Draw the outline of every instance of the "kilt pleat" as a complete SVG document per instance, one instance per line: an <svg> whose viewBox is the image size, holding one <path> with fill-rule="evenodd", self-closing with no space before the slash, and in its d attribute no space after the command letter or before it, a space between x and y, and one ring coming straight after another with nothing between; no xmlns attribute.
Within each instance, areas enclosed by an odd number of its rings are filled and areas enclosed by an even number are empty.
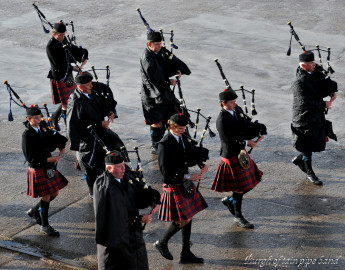
<svg viewBox="0 0 345 270"><path fill-rule="evenodd" d="M46 177L43 169L41 168L36 169L29 167L27 175L27 194L33 198L41 197L47 195L51 194L63 188L68 184L68 180L59 172L56 169L54 177L50 179Z"/></svg>
<svg viewBox="0 0 345 270"><path fill-rule="evenodd" d="M258 168L254 161L250 158L250 167L247 169L243 169L240 165L236 156L228 159L222 157L217 169L215 177L212 186L211 190L219 192L227 192L231 191L236 192L246 192L254 188L261 180L263 173Z"/></svg>
<svg viewBox="0 0 345 270"><path fill-rule="evenodd" d="M158 219L163 221L184 220L191 219L194 215L208 207L207 204L200 192L196 188L194 185L193 190L193 194L188 198L186 198L182 195L180 185L167 185L163 184L163 192L161 196L161 204L158 215Z"/></svg>
<svg viewBox="0 0 345 270"><path fill-rule="evenodd" d="M70 87L66 85L66 83L61 81L57 81L52 79L50 81L52 97L52 102L53 104L57 104L61 103L63 105L67 105L68 103L69 96L72 94L76 87L76 83L71 86Z"/></svg>

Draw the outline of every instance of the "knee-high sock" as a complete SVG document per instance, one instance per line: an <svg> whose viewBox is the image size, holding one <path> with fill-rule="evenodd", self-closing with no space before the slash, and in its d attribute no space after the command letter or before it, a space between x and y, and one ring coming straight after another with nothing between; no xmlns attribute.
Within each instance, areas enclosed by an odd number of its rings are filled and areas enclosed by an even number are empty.
<svg viewBox="0 0 345 270"><path fill-rule="evenodd" d="M233 201L235 212L235 217L238 218L242 217L242 213L241 210L243 195L242 193L238 193L234 192L232 198L233 196Z"/></svg>
<svg viewBox="0 0 345 270"><path fill-rule="evenodd" d="M45 227L49 225L48 218L49 202L44 202L46 201L41 200L41 206L39 212L40 212L41 220L41 224L44 228Z"/></svg>
<svg viewBox="0 0 345 270"><path fill-rule="evenodd" d="M182 253L185 253L190 251L190 239L191 235L192 219L189 223L182 227L181 231L182 235Z"/></svg>
<svg viewBox="0 0 345 270"><path fill-rule="evenodd" d="M164 237L159 240L159 241L164 244L167 244L171 237L177 233L181 228L176 224L174 223L176 222L172 222L163 236Z"/></svg>

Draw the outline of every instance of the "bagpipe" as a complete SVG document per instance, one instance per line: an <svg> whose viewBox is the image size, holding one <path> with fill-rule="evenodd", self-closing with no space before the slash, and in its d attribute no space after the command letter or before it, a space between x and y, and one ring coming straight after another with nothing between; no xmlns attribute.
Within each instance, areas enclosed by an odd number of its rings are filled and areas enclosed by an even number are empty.
<svg viewBox="0 0 345 270"><path fill-rule="evenodd" d="M215 62L220 72L222 78L226 86L226 89L230 89L234 91L240 91L242 95L243 105L244 105L245 113L243 116L248 121L252 122L255 128L246 132L249 133L245 136L252 137L258 137L256 141L257 142L261 140L262 136L267 134L267 130L265 125L258 123L258 120L253 121L252 117L257 114L255 106L255 90L253 89L250 91L245 89L243 85L240 86L240 89L234 90L231 86L223 71L222 67L218 60L219 59L214 59L214 63ZM249 168L250 164L250 159L248 155L252 152L253 148L248 150L248 153L244 150L241 151L238 157L239 162L241 166L245 169ZM248 113L248 109L245 92L252 94L251 105L251 117L247 115Z"/></svg>
<svg viewBox="0 0 345 270"><path fill-rule="evenodd" d="M14 119L12 111L12 102L13 102L20 107L25 109L28 108L25 102L23 102L19 95L13 89L6 79L3 83L6 85L9 96L10 102L10 110L8 116L8 121L13 121ZM47 103L43 103L42 107L40 107L36 104L30 106L37 106L42 111L44 110L46 113L46 119L43 114L42 112L42 121L46 123L47 128L51 129L55 129L54 122L53 124L52 118L47 106ZM17 100L16 100L12 97L14 96Z"/></svg>
<svg viewBox="0 0 345 270"><path fill-rule="evenodd" d="M173 40L174 36L173 30L170 31L170 33L164 33L162 29L158 30L161 34L162 38L162 46L161 51L166 60L168 60L170 64L171 70L174 71L178 70L182 74L186 75L190 75L192 73L191 72L188 66L181 60L175 55L173 53L173 49L178 49L178 47L174 42ZM138 11L139 15L143 22L147 30L147 33L151 33L156 31L155 30L151 28L143 16L140 10L140 8L135 9ZM164 34L170 34L170 51L166 48L165 37L164 39Z"/></svg>
<svg viewBox="0 0 345 270"><path fill-rule="evenodd" d="M72 62L76 64L79 69L79 71L81 70L79 66L78 67L77 62L82 62L87 59L88 59L88 51L81 46L77 46L75 32L74 25L73 21L66 23L61 20L59 22L64 24L66 27L70 27L72 35L71 36L67 35L66 35L64 40L63 43L63 47L68 55ZM44 33L48 34L51 31L46 28L48 24L53 30L54 26L51 22L49 22L44 14L40 10L34 2L32 5L37 13L42 25Z"/></svg>
<svg viewBox="0 0 345 270"><path fill-rule="evenodd" d="M214 59L215 62L220 72L222 78L225 83L226 87L226 89L230 89L236 92L236 91L240 91L242 95L243 105L244 105L245 113L248 114L248 110L245 92L249 93L252 95L251 104L251 116L257 115L257 112L255 106L255 91L254 89L250 90L251 91L245 89L243 85L240 86L240 89L234 90L231 86L224 73L221 65L218 60L219 59Z"/></svg>
<svg viewBox="0 0 345 270"><path fill-rule="evenodd" d="M316 48L314 49L309 50L312 51L317 51L317 52L319 59L319 66L322 68L321 71L325 76L326 80L329 76L329 75L334 73L335 72L331 66L330 65L331 48L329 47L326 48L328 49L321 49L319 45L315 45ZM302 51L306 51L306 49L304 45L302 43L293 26L291 22L286 23L290 26L290 31L291 35L289 47L287 52L287 56L290 56L291 54L291 49L292 37L294 37L300 46L302 50ZM326 57L327 65L326 69L323 68L323 64L322 59L321 52L326 52L327 54L327 59Z"/></svg>
<svg viewBox="0 0 345 270"><path fill-rule="evenodd" d="M160 193L147 184L142 171L141 160L139 154L138 147L135 147L133 151L128 151L124 145L120 150L120 151L125 163L125 176L129 178L129 182L132 186L136 192L135 201L138 209L143 209L152 206L151 213L157 204L160 204ZM107 155L111 154L111 152L103 141L98 135L91 124L88 128L90 133L100 145ZM129 155L131 153L136 153L137 163L135 170Z"/></svg>
<svg viewBox="0 0 345 270"><path fill-rule="evenodd" d="M93 74L96 81L97 82L92 82L93 88L92 88L102 99L102 109L104 110L104 114L106 114L110 112L114 113L116 119L118 116L116 108L117 102L114 98L113 92L112 91L109 85L110 75L110 69L108 65L103 69L99 68L97 69L93 66L91 66L91 70L87 70L92 72ZM106 73L106 83L99 82L98 77L96 71L105 71Z"/></svg>

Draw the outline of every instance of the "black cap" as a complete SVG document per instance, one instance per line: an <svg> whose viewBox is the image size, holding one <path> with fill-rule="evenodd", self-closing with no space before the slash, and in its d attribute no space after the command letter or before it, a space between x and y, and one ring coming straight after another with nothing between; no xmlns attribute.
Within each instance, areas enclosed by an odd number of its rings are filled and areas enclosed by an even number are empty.
<svg viewBox="0 0 345 270"><path fill-rule="evenodd" d="M178 114L175 114L171 116L169 120L171 122L169 123L175 124L179 126L186 126L188 123L188 118L186 116Z"/></svg>
<svg viewBox="0 0 345 270"><path fill-rule="evenodd" d="M65 33L66 31L66 25L64 23L60 21L60 22L54 24L53 28L58 32L61 33Z"/></svg>
<svg viewBox="0 0 345 270"><path fill-rule="evenodd" d="M151 32L147 34L147 41L152 42L160 42L162 41L162 37L160 32Z"/></svg>
<svg viewBox="0 0 345 270"><path fill-rule="evenodd" d="M219 92L219 97L220 101L226 102L230 100L234 100L238 97L235 91L231 89L225 89L225 90L220 93Z"/></svg>
<svg viewBox="0 0 345 270"><path fill-rule="evenodd" d="M75 81L77 85L79 85L88 83L92 81L93 77L89 72L85 71L84 71L82 72L81 72L76 76Z"/></svg>
<svg viewBox="0 0 345 270"><path fill-rule="evenodd" d="M35 106L31 105L30 107L26 108L26 112L28 117L37 115L41 115L42 114L41 111L38 106Z"/></svg>
<svg viewBox="0 0 345 270"><path fill-rule="evenodd" d="M105 157L105 164L108 165L112 165L122 163L124 160L120 152L115 150L111 152Z"/></svg>
<svg viewBox="0 0 345 270"><path fill-rule="evenodd" d="M299 55L299 61L302 62L309 62L314 61L314 53L311 51L305 51L305 52Z"/></svg>

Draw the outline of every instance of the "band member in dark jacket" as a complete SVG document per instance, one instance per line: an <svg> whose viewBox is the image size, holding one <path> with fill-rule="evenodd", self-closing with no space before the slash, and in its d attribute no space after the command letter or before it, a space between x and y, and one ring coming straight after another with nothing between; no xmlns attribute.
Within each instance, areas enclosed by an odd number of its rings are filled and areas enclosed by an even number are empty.
<svg viewBox="0 0 345 270"><path fill-rule="evenodd" d="M331 128L331 123L325 119L325 109L331 109L332 102L336 99L337 83L329 78L325 78L321 67L315 64L314 59L314 53L311 51L307 51L299 56L299 66L296 73L296 79L292 86L293 96L293 114L291 127L293 135L293 146L301 153L292 160L295 165L299 166L302 171L306 173L308 181L316 185L322 185L322 181L316 176L312 168L312 152L320 152L325 150L326 144L326 136L336 140L336 137ZM323 100L327 95L331 97L330 101Z"/></svg>
<svg viewBox="0 0 345 270"><path fill-rule="evenodd" d="M97 141L91 134L88 128L91 125L102 140L110 150L119 150L124 145L118 135L109 128L110 122L114 120L114 112L107 110L111 108L104 100L103 96L99 92L93 91L92 76L89 72L81 72L76 77L77 88L70 98L68 103L67 118L67 132L71 142L70 150L77 151L77 159L82 171L84 172L89 189L91 199L92 198L94 182L97 176L102 174L104 170L104 162L105 152ZM108 120L103 119L108 116Z"/></svg>
<svg viewBox="0 0 345 270"><path fill-rule="evenodd" d="M48 218L48 212L50 203L58 194L60 189L64 188L68 182L66 178L55 168L61 156L65 151L65 147L67 140L65 137L47 127L44 122L41 122L41 110L37 107L27 108L27 120L24 124L26 128L22 135L22 148L25 158L28 163L27 186L27 194L33 198L41 197L41 199L34 207L27 211L28 215L36 220L37 224L41 225L40 231L49 236L59 236L59 232L54 229L49 225ZM52 156L51 154L57 147L60 151L59 156ZM51 171L48 169L54 169Z"/></svg>
<svg viewBox="0 0 345 270"><path fill-rule="evenodd" d="M138 195L143 188L138 181L130 179L125 172L126 168L120 152L114 151L105 157L106 172L97 179L94 186L94 205L96 225L96 238L98 258L98 269L141 270L149 270L148 263L147 253L143 236L143 228L142 223L150 223L152 219L152 214L158 210L158 207L152 210L150 214L139 215L138 209L142 208L142 202L138 202L137 198L142 196Z"/></svg>
<svg viewBox="0 0 345 270"><path fill-rule="evenodd" d="M142 85L141 94L141 98L144 116L146 124L150 126L150 130L152 145L151 149L152 153L156 153L157 147L157 143L163 138L165 131L165 125L170 116L178 112L178 101L170 88L170 85L176 85L176 80L168 78L177 74L181 75L175 66L166 57L161 50L162 46L162 35L158 32L153 32L148 34L147 35L147 46L140 60L141 68Z"/></svg>
<svg viewBox="0 0 345 270"><path fill-rule="evenodd" d="M52 96L52 104L61 104L53 115L53 121L56 128L58 131L60 129L58 123L60 117L66 119L66 114L68 99L71 93L75 90L76 86L72 75L72 71L78 71L78 66L71 66L72 60L66 50L63 46L67 44L67 41L65 36L66 26L62 21L58 23L55 23L52 32L52 37L49 41L46 47L46 51L50 64L51 68L48 75L50 81ZM88 57L88 50L69 44L67 48L73 56L75 60L82 63L81 67L86 64Z"/></svg>
<svg viewBox="0 0 345 270"><path fill-rule="evenodd" d="M161 206L159 210L159 219L163 221L172 221L170 226L161 239L154 244L163 257L169 260L173 260L173 257L168 248L168 242L170 238L180 230L182 231L182 251L180 257L180 263L203 263L203 258L196 257L190 250L190 241L192 221L193 216L207 207L205 200L195 186L191 181L198 182L203 179L203 174L208 170L208 166L203 163L202 159L197 153L195 146L185 134L185 129L188 122L188 118L182 115L176 114L171 116L168 122L169 126L169 132L158 144L158 159L160 170L163 176L163 193L161 197ZM189 174L188 168L197 164L201 169L200 173ZM188 187L184 190L184 182Z"/></svg>
<svg viewBox="0 0 345 270"><path fill-rule="evenodd" d="M234 223L238 226L245 228L254 228L254 225L250 223L243 217L241 208L242 204L243 194L254 188L261 180L262 173L257 167L254 161L244 152L245 157L248 162L247 167L249 168L244 168L240 165L240 161L238 157L241 151L247 146L254 148L266 133L266 126L257 122L253 123L249 117L245 115L243 111L236 103L237 95L234 90L228 89L219 94L220 104L222 108L216 122L216 127L219 133L221 144L221 149L220 154L222 158L218 166L215 178L212 185L212 190L219 192L233 192L232 197L226 197L222 199L223 204L228 207L231 214L235 216ZM251 140L258 136L261 138L257 141Z"/></svg>

